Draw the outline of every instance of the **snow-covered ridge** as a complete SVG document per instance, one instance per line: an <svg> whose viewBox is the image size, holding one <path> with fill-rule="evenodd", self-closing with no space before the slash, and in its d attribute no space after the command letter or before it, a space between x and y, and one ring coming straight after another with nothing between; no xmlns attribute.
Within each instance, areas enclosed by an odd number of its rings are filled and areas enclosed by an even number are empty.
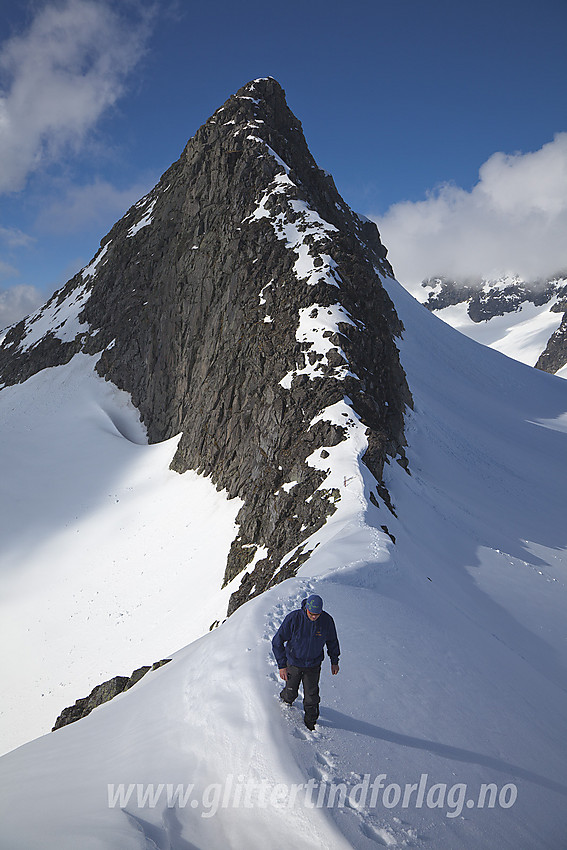
<svg viewBox="0 0 567 850"><path fill-rule="evenodd" d="M296 334L296 339L306 346L305 356L307 364L301 369L296 369L288 373L281 379L280 385L290 390L293 379L300 375L307 375L311 381L321 376L321 369L332 366L332 376L341 379L349 376L358 379L357 375L349 369L347 356L340 346L330 339L340 333L339 324L347 324L357 328L356 324L348 313L339 303L326 307L316 304L300 309L299 313L300 319ZM343 364L337 365L336 358L332 365L328 358L331 351L335 357L341 359Z"/></svg>
<svg viewBox="0 0 567 850"><path fill-rule="evenodd" d="M104 259L111 244L112 240L108 240L95 256L89 265L84 268L81 273L84 280L94 276L98 266Z"/></svg>
<svg viewBox="0 0 567 850"><path fill-rule="evenodd" d="M65 294L63 290L56 292L45 305L39 308L24 320L24 333L20 341L11 343L15 350L23 352L32 348L49 334L62 342L72 342L79 336L91 333L90 325L79 317L91 295L92 282L98 270L107 260L107 253L113 241L108 240L91 261L81 272L82 281Z"/></svg>
<svg viewBox="0 0 567 850"><path fill-rule="evenodd" d="M91 262L81 272L82 281L73 288L65 287L69 291L59 290L43 305L24 319L24 331L20 339L6 344L6 349L22 352L29 351L49 334L62 342L73 342L78 336L91 333L90 325L81 319L80 315L91 295L92 281L100 266L106 262L108 250L113 240L109 240L97 253ZM6 333L0 340L0 346L5 343Z"/></svg>
<svg viewBox="0 0 567 850"><path fill-rule="evenodd" d="M290 168L262 138L248 134L247 139L261 144L284 172L277 175L259 200L256 209L244 222L268 219L276 235L298 257L293 267L297 280L310 284L325 283L340 290L341 279L336 263L329 253L330 237L338 232L336 227L325 220L305 202L294 197L299 189L290 176ZM305 374L311 381L323 376L321 370L325 367L326 374L340 380L350 377L360 380L350 368L347 355L336 342L336 336L342 336L340 325L358 326L344 307L338 302L327 306L316 304L300 308L296 338L302 345L306 366L289 371L279 382L284 389L291 389L294 378ZM332 452L333 463L321 462L321 449L305 462L327 474L325 480L318 489L328 492L334 490L339 501L346 490L346 482L356 479L364 491L361 459L368 445L365 435L366 430L352 406L351 400L346 395L343 401L321 412L311 424L324 420L345 429L345 440L337 446L323 450L323 458ZM271 212L275 196L283 201L284 209L276 213ZM295 547L281 560L281 570L295 551ZM317 534L306 543L311 551L317 544ZM354 428L356 423L356 437L346 430L347 424ZM261 304L266 302L262 290L259 294ZM266 316L265 320L272 321L272 316ZM328 360L332 351L334 360Z"/></svg>
<svg viewBox="0 0 567 850"><path fill-rule="evenodd" d="M88 333L90 329L88 323L82 322L79 316L90 296L90 288L87 281L81 285L77 286L70 293L60 300L61 296L57 294L44 306L28 317L25 321L25 333L17 348L21 351L26 351L35 345L49 333L63 342L71 342L80 334Z"/></svg>
<svg viewBox="0 0 567 850"><path fill-rule="evenodd" d="M324 522L324 517L340 510L345 482L361 477L361 456L348 445L349 470L337 488L325 486L326 470L313 465L322 475L313 475L306 459L318 442L324 457L326 443L348 442L346 429L331 415L327 418L319 416L341 393L346 406L376 380L372 365L365 369L362 352L374 350L375 340L383 336L386 370L396 371L397 353L389 334L395 334L396 320L386 327L374 315L370 332L360 318L361 286L376 314L381 317L383 291L371 265L386 256L376 228L353 214L341 199L330 176L317 167L301 134L301 125L288 109L281 87L261 84L265 102L247 87L215 113L203 137L210 145L221 139L223 168L226 161L232 175L244 174L243 162L255 178L255 197L246 198L245 212L236 222L236 232L244 231L244 240L257 240L261 246L274 237L285 246L287 257L280 249L266 253L267 265L251 251L250 262L259 264L250 280L257 279L258 323L268 327L283 354L289 344L293 356L278 357L274 397L297 417L298 437L291 452L286 447L275 467L290 476L271 490L262 512L267 516L289 513L289 528L295 531L284 543L262 525L258 533L258 547L270 539L269 556L243 578L242 594L234 594L239 605L247 592L260 592L271 569L275 581L283 568L288 576L316 545L310 534ZM403 429L402 411L398 407L385 427L383 420L387 406L370 401L365 409L366 423L362 430L383 429L394 437L388 443L375 441L371 464L379 478L382 451L397 449L398 441L393 428ZM253 523L246 521L244 535L237 539L228 574L245 562L252 539L246 536ZM281 256L281 272L272 273L271 263ZM319 415L317 429L310 430L309 424L314 415ZM280 388L291 393L289 401L282 398ZM309 385L318 382L311 400ZM360 383L360 390L352 390L351 381ZM385 390L388 395L395 385L394 380Z"/></svg>
<svg viewBox="0 0 567 850"><path fill-rule="evenodd" d="M246 221L251 220L269 219L278 238L285 242L287 246L298 256L294 268L298 280L305 280L312 285L319 282L323 279L331 285L339 287L341 278L336 270L336 265L330 256L324 252L324 247L328 242L323 237L337 232L337 228L322 219L318 213L309 207L307 203L293 197L288 197L290 188L293 194L297 189L297 185L289 178L287 166L286 173L277 176L261 198L256 209ZM267 205L278 194L287 200L288 213L282 212L275 214L271 213ZM323 248L323 252L316 253L318 242ZM257 141L262 141L256 137L250 137ZM275 155L276 161L282 161ZM315 240L306 238L315 236ZM271 149L266 145L272 156Z"/></svg>
<svg viewBox="0 0 567 850"><path fill-rule="evenodd" d="M128 238L132 238L134 236L142 229L150 225L153 220L153 212L157 199L157 198L150 199L144 198L136 204L136 208L140 207L140 210L143 214L139 220L131 226L126 234Z"/></svg>
<svg viewBox="0 0 567 850"><path fill-rule="evenodd" d="M256 209L244 222L268 219L276 235L298 257L293 268L298 281L304 281L311 285L326 283L336 288L340 288L341 279L335 262L329 252L329 237L338 232L336 227L325 220L305 202L294 197L299 189L291 178L289 166L257 135L247 135L248 139L261 144L282 169L283 173L277 175L259 200ZM349 369L345 353L328 339L335 334L340 334L339 323L357 326L348 313L339 302L326 308L316 304L299 310L299 321L296 333L297 340L303 344L306 364L303 368L292 370L281 379L280 385L289 390L295 377L305 374L312 380L321 376L320 370L322 366L329 366L328 353L335 350L344 363L333 370L334 377L357 376ZM284 201L285 209L275 214L271 212L275 196ZM259 294L260 304L265 303L263 290ZM273 321L272 316L266 316L265 321Z"/></svg>
<svg viewBox="0 0 567 850"><path fill-rule="evenodd" d="M557 459L564 456L566 398L562 382L499 357L437 323L391 280L385 280L407 329L400 347L416 403L408 431L411 477L393 463L386 476L399 516L369 503L360 478L350 478L353 456L364 450L364 435L347 398L322 413L347 429L348 440L308 459L332 476L322 486L341 488L344 513L335 513L318 533L317 547L298 575L244 605L223 625L175 654L173 661L87 717L0 760L0 807L6 846L13 850L71 850L94 841L105 850L129 850L181 844L224 850L228 834L236 848L272 848L371 850L377 846L443 850L548 850L561 847L567 826L564 801L565 669L564 621L566 556L564 527L565 477ZM331 677L326 658L321 677L321 720L314 735L303 730L300 704L285 714L278 702L279 682L269 642L284 616L311 592L319 592L337 624L342 653L340 675ZM350 802L325 804L342 787ZM115 546L121 537L119 524L107 540ZM168 806L167 787L179 791L175 803ZM363 795L365 781L380 793ZM482 788L489 789L483 806L478 804ZM123 782L124 804L116 801ZM257 800L262 787L267 802Z"/></svg>
<svg viewBox="0 0 567 850"><path fill-rule="evenodd" d="M91 295L93 281L100 270L108 261L109 251L113 245L113 240L109 238L96 254L90 263L81 270L80 275L83 280L70 290L70 281L65 289L70 291L59 290L41 307L24 319L24 333L20 340L11 342L7 347L13 346L14 351L25 352L34 347L49 334L62 342L73 342L80 336L95 333L87 322L79 317ZM142 214L129 228L126 234L126 238L131 238L153 223L153 211L158 198L154 189L150 194L143 197L132 207L137 215ZM0 345L4 344L5 334L0 341ZM168 185L162 190L167 192Z"/></svg>

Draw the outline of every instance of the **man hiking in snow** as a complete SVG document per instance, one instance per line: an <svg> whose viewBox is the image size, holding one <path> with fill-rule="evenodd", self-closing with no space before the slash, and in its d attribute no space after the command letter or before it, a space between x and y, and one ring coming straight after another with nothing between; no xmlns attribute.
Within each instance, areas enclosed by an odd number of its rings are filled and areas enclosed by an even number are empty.
<svg viewBox="0 0 567 850"><path fill-rule="evenodd" d="M313 730L319 715L319 680L325 645L330 658L332 675L339 673L339 659L340 649L334 621L330 614L323 610L323 602L320 596L313 594L302 601L300 609L291 612L286 616L272 641L272 648L278 665L280 678L287 682L280 694L280 699L290 706L298 695L299 685L303 683L303 692L304 722L308 729Z"/></svg>

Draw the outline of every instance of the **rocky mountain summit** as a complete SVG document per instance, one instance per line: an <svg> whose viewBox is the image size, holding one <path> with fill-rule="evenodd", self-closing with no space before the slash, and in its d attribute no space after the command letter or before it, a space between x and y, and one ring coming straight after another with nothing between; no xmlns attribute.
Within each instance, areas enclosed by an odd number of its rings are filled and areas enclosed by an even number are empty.
<svg viewBox="0 0 567 850"><path fill-rule="evenodd" d="M363 461L375 477L375 490L370 497L394 509L382 481L383 465L392 458L404 465L404 409L412 400L394 341L403 329L380 278L393 273L375 225L353 213L339 195L331 177L317 166L307 147L300 123L287 106L283 89L273 78L252 81L227 100L195 134L179 158L147 195L134 205L103 239L96 257L34 314L9 329L0 347L0 379L5 386L22 381L43 369L68 362L79 351L96 357L96 372L130 394L153 443L181 434L172 466L179 473L192 469L211 477L218 488L244 501L237 519L239 530L226 563L225 584L242 574L239 588L232 594L228 613L272 584L294 574L310 553L309 539L336 509L341 489L328 484L332 447L361 435L367 440Z"/></svg>
<svg viewBox="0 0 567 850"><path fill-rule="evenodd" d="M423 303L432 312L438 313L449 307L463 305L471 322L477 324L522 311L525 306L530 304L554 314L562 314L561 324L548 336L534 367L554 374L567 365L567 273L561 273L543 280L526 281L518 276L509 276L496 280L473 279L465 281L459 281L443 277L428 278L421 283L426 293Z"/></svg>

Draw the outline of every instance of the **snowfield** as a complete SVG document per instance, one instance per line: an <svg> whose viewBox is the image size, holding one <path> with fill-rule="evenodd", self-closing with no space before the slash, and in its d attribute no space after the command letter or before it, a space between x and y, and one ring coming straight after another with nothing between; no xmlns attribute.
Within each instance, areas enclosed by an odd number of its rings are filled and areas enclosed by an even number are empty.
<svg viewBox="0 0 567 850"><path fill-rule="evenodd" d="M401 847L446 850L563 850L567 834L566 548L567 384L467 339L420 306L395 280L384 280L406 329L399 348L415 403L406 423L410 476L393 460L385 475L397 516L368 502L371 473L359 462L365 448L363 429L353 417L350 438L326 460L341 497L337 511L314 537L319 545L297 575L246 604L209 633L231 590L218 590L238 506L194 474L175 475L167 470L176 441L149 447L127 397L96 377L87 357L0 392L3 442L9 449L3 462L2 615L10 688L3 687L9 742L46 732L58 711L103 679L177 651L170 662L81 721L19 747L0 759L1 850L225 850ZM335 619L342 651L340 675L331 677L328 658L323 665L321 719L314 734L304 729L300 702L288 710L281 706L271 639L285 614L316 590ZM73 687L58 685L65 672Z"/></svg>
<svg viewBox="0 0 567 850"><path fill-rule="evenodd" d="M4 651L0 665L3 688L0 734L2 752L49 731L61 710L114 675L129 675L135 668L155 662L207 631L212 622L224 616L231 588L220 590L228 549L236 532L235 517L241 503L238 499L230 501L207 480L193 473L181 476L167 469L177 447L178 438L148 447L146 433L128 396L93 372L96 359L80 353L66 366L47 369L22 384L0 391L0 430L2 441L0 540L0 618Z"/></svg>

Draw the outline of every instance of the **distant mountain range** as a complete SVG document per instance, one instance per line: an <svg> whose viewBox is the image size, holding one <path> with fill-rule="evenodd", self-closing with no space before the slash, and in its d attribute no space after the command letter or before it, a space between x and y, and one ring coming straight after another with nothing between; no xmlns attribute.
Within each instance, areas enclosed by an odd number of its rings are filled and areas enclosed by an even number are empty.
<svg viewBox="0 0 567 850"><path fill-rule="evenodd" d="M563 377L567 377L567 271L538 281L527 281L518 276L507 276L497 279L481 279L457 280L441 276L423 280L421 300L429 310L466 335L526 364Z"/></svg>

